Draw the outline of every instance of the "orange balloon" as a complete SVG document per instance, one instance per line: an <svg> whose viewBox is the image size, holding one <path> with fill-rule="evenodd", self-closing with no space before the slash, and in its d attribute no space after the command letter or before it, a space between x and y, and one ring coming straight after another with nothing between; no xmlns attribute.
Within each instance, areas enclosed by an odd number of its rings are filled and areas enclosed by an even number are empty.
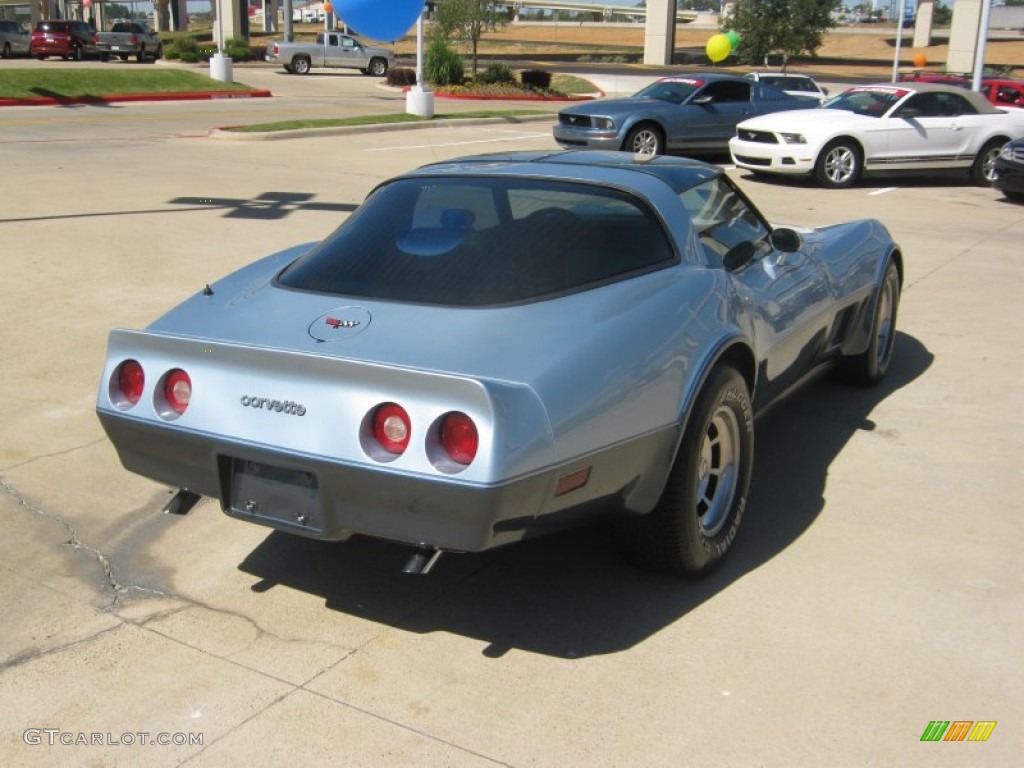
<svg viewBox="0 0 1024 768"><path fill-rule="evenodd" d="M913 63L916 68L924 68L927 64L927 60L926 56L922 53L917 53L913 58Z"/></svg>
<svg viewBox="0 0 1024 768"><path fill-rule="evenodd" d="M323 5L323 10L327 13L332 13L333 11L333 7L331 3L326 1Z"/></svg>

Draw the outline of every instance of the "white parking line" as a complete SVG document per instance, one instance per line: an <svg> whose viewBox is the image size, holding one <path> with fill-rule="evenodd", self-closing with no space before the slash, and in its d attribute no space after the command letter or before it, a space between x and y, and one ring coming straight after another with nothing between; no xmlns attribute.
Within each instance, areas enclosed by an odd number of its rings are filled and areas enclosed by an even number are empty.
<svg viewBox="0 0 1024 768"><path fill-rule="evenodd" d="M368 148L363 150L369 152L423 149L489 143L513 141L529 138L549 137L551 132L545 132L541 133L530 133L526 134L522 133L511 135L507 137L439 143L430 143L415 145L391 146L376 148Z"/></svg>
<svg viewBox="0 0 1024 768"><path fill-rule="evenodd" d="M889 187L876 190L867 194L870 196L875 196L895 191L899 189L898 187Z"/></svg>

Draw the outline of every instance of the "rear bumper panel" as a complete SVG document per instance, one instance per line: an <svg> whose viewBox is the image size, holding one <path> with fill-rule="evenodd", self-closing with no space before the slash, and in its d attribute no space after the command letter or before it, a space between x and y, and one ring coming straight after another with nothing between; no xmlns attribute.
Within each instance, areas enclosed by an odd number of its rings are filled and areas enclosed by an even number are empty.
<svg viewBox="0 0 1024 768"><path fill-rule="evenodd" d="M595 510L630 508L637 498L647 512L650 498L659 492L664 473L644 471L666 463L678 434L675 429L662 430L565 465L501 483L486 485L404 474L373 466L349 464L317 456L280 452L271 447L243 443L211 435L164 427L101 409L98 415L125 468L150 479L217 499L228 516L313 538L338 541L356 533L412 544L425 543L438 548L459 551L479 551L520 540L538 530L549 529L560 521L579 522L565 512L604 499L610 504L595 505ZM556 495L558 479L590 466L590 483L565 495Z"/></svg>

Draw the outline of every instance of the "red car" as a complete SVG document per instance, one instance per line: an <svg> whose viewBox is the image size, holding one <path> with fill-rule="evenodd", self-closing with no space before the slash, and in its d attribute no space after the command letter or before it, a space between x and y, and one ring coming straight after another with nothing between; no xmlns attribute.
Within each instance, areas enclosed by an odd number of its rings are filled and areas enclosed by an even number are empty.
<svg viewBox="0 0 1024 768"><path fill-rule="evenodd" d="M94 56L97 52L97 32L93 26L83 21L71 20L43 20L38 22L32 35L30 46L30 55L42 60L49 56L61 56L64 60L71 59L80 60L88 56Z"/></svg>
<svg viewBox="0 0 1024 768"><path fill-rule="evenodd" d="M986 97L990 102L1000 107L1024 107L1024 80L1016 80L1008 78L990 77L983 77L981 84L980 93ZM899 81L907 81L941 83L954 85L968 89L972 89L973 81L969 76L949 73L914 72L899 75Z"/></svg>
<svg viewBox="0 0 1024 768"><path fill-rule="evenodd" d="M994 104L1001 107L1015 107L1024 108L1024 80L1017 80L1005 78L984 78L982 82L981 93Z"/></svg>

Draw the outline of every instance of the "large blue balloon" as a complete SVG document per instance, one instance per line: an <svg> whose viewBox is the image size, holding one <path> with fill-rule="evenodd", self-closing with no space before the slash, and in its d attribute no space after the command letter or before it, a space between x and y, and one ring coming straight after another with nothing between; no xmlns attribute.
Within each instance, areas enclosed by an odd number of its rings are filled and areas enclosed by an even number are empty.
<svg viewBox="0 0 1024 768"><path fill-rule="evenodd" d="M332 3L335 13L358 34L381 41L393 41L399 39L413 26L424 7L424 0L334 0Z"/></svg>

